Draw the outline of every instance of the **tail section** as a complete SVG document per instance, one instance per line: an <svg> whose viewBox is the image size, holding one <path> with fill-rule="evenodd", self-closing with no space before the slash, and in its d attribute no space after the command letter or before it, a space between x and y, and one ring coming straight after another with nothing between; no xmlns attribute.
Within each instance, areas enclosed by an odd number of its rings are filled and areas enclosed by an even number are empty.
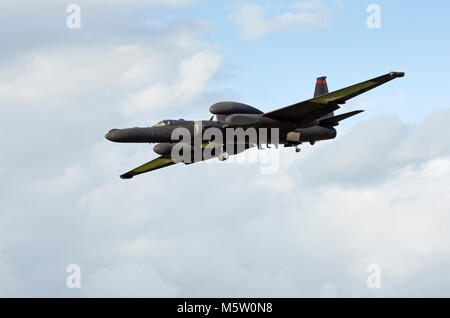
<svg viewBox="0 0 450 318"><path fill-rule="evenodd" d="M314 94L314 98L322 96L328 94L329 92L326 78L328 77L325 76L317 78L316 83ZM334 113L332 112L320 118L319 121L325 119L330 118L334 116Z"/></svg>

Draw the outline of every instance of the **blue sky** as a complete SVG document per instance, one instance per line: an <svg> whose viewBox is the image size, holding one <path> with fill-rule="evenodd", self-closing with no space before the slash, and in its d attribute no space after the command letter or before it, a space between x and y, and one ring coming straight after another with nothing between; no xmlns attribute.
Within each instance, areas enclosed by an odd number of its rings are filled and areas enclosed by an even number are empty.
<svg viewBox="0 0 450 318"><path fill-rule="evenodd" d="M5 0L0 4L0 144L0 296L54 296L71 297L104 296L231 297L351 297L450 296L449 190L450 186L450 106L447 98L449 9L448 1L376 1L381 9L381 29L368 29L366 25L368 1L330 0L268 1L144 0L80 0L82 29L66 28L66 2L58 0L27 1ZM238 100L267 111L312 97L316 76L327 75L330 91L392 71L405 71L407 76L382 86L343 105L341 112L362 109L367 111L342 123L337 140L304 146L300 155L289 149L279 149L279 171L263 176L257 164L203 163L189 166L177 165L124 182L117 176L155 157L150 145L112 144L103 138L110 128L147 126L165 118L210 119L209 105L221 100ZM382 289L367 289L367 267L374 263L382 268ZM68 289L66 284L68 264L81 265L81 289Z"/></svg>

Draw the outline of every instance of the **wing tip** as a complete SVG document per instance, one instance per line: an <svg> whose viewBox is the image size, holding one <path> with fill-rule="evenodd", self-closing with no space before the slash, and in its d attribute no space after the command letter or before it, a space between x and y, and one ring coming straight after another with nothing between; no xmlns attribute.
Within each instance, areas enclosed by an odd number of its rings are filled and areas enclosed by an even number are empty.
<svg viewBox="0 0 450 318"><path fill-rule="evenodd" d="M133 177L133 176L126 174L122 174L124 175L120 175L120 178L126 180L134 178Z"/></svg>
<svg viewBox="0 0 450 318"><path fill-rule="evenodd" d="M394 78L403 77L405 76L405 72L391 72L389 73L390 77Z"/></svg>

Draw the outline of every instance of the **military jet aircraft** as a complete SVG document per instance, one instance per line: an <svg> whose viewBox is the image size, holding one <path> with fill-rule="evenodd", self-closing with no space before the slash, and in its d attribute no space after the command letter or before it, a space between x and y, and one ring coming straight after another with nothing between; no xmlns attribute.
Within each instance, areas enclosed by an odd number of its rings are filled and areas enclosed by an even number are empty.
<svg viewBox="0 0 450 318"><path fill-rule="evenodd" d="M338 115L334 114L346 101L394 79L400 77L404 77L405 73L401 72L391 72L381 76L329 93L327 84L326 77L317 77L314 98L266 113L254 107L239 102L220 102L213 105L209 109L213 116L210 120L199 121L173 120L164 120L152 127L139 128L113 129L106 134L105 138L113 142L126 143L156 143L152 150L160 156L120 176L123 179L130 179L137 175L173 165L178 162L172 158L172 151L179 140L173 140L173 132L178 128L184 128L196 136L199 128L204 131L210 128L215 128L223 132L229 128L256 128L279 129L277 144L282 144L286 147L294 147L299 152L298 146L303 143L308 142L313 145L318 141L327 140L336 138L337 132L335 127L339 125L339 122L362 112L362 109ZM247 142L241 150L236 151L236 143L227 141L222 143L219 151L213 152L212 157L216 157L220 160L226 160L230 154L233 155L255 146L260 149L261 142L257 141L253 144ZM200 148L206 148L215 141L210 138L201 137ZM188 164L209 159L201 157L200 159L182 162ZM192 139L189 145L194 152L194 144Z"/></svg>

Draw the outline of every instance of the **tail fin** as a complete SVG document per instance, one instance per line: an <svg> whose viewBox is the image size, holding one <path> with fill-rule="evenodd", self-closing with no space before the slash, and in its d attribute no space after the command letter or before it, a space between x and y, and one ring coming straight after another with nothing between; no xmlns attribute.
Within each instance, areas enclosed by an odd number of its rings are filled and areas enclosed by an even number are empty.
<svg viewBox="0 0 450 318"><path fill-rule="evenodd" d="M314 98L319 97L325 95L329 93L328 87L326 79L328 77L324 76L322 77L317 78L316 83L314 94ZM334 115L334 113L332 112L320 118L319 121L324 119L333 117Z"/></svg>
<svg viewBox="0 0 450 318"><path fill-rule="evenodd" d="M314 98L319 97L321 96L329 93L326 78L328 77L321 77L317 78L315 90L314 94Z"/></svg>

